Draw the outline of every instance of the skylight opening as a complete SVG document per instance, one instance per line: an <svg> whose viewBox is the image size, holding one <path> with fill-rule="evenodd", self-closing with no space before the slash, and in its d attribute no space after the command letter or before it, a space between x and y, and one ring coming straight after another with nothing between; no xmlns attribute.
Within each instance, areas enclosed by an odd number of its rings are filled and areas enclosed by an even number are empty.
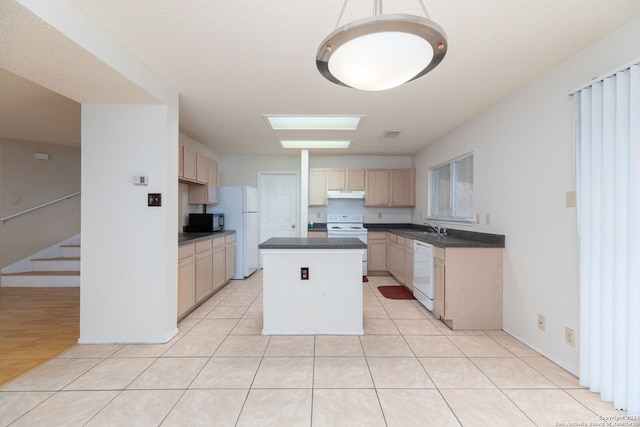
<svg viewBox="0 0 640 427"><path fill-rule="evenodd" d="M360 120L362 116L316 116L296 115L292 116L276 115L264 115L265 119L273 130L357 130Z"/></svg>

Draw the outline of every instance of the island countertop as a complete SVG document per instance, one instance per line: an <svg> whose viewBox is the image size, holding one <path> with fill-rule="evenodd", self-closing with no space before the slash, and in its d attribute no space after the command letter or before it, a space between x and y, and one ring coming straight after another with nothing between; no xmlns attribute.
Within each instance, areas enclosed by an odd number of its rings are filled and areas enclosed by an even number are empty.
<svg viewBox="0 0 640 427"><path fill-rule="evenodd" d="M357 238L279 238L275 237L267 240L259 245L259 249L345 249L358 249L365 250L367 249L367 245Z"/></svg>

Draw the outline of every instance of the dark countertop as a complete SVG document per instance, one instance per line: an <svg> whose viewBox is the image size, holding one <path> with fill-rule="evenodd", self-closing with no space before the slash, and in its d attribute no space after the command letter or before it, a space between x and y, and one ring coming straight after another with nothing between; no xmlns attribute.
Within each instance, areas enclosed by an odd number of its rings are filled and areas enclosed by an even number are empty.
<svg viewBox="0 0 640 427"><path fill-rule="evenodd" d="M315 223L314 222L313 227L308 227L308 230L311 231L327 231L327 224L325 223Z"/></svg>
<svg viewBox="0 0 640 427"><path fill-rule="evenodd" d="M235 234L235 230L222 230L224 231L208 232L200 232L196 233L190 232L178 233L178 246L199 241L208 239L213 237L217 237L224 236L231 234Z"/></svg>
<svg viewBox="0 0 640 427"><path fill-rule="evenodd" d="M421 241L440 247L493 248L505 248L505 236L496 234L476 232L447 228L447 236L438 236L431 233L432 229L427 226L422 226L414 224L364 224L369 231L388 231L403 237Z"/></svg>
<svg viewBox="0 0 640 427"><path fill-rule="evenodd" d="M430 233L432 230L429 226L424 226L408 223L365 223L364 226L369 231L388 231L403 237L421 241L440 247L495 248L505 248L505 236L496 234L467 231L447 228L447 236L437 236ZM314 228L308 228L309 231L326 231L326 223L314 223Z"/></svg>
<svg viewBox="0 0 640 427"><path fill-rule="evenodd" d="M259 249L367 249L367 246L363 242L356 238L271 238L259 245Z"/></svg>

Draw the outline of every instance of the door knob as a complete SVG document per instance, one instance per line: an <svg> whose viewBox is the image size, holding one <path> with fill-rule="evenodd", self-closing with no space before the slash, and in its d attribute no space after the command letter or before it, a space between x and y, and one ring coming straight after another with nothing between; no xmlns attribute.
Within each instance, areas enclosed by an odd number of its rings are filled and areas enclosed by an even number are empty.
<svg viewBox="0 0 640 427"><path fill-rule="evenodd" d="M295 224L292 224L291 227L293 229L295 229Z"/></svg>

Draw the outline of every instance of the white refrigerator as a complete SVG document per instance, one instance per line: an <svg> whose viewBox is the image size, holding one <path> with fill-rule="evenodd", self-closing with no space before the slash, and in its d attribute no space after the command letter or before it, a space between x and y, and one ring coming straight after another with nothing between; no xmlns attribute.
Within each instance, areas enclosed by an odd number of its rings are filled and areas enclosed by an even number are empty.
<svg viewBox="0 0 640 427"><path fill-rule="evenodd" d="M214 206L207 206L207 213L224 213L224 230L236 230L236 271L232 279L242 279L251 275L258 267L259 260L258 241L258 211L257 206L258 200L257 189L249 186L221 186L219 190L219 203Z"/></svg>

